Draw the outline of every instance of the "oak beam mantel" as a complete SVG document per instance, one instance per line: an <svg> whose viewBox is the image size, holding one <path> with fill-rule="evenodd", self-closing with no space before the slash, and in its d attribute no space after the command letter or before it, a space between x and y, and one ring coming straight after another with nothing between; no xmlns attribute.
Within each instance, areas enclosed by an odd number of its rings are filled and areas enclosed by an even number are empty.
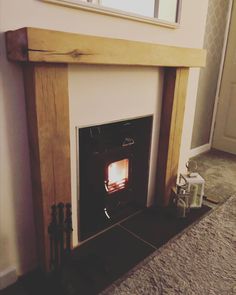
<svg viewBox="0 0 236 295"><path fill-rule="evenodd" d="M70 150L69 111L68 73L68 64L72 63L83 64L122 65L160 67L164 68L164 78L158 158L156 167L157 171L156 184L156 195L162 205L168 206L171 187L176 184L186 95L189 67L201 67L205 65L206 51L201 49L184 48L148 43L110 38L90 36L35 28L22 28L15 31L6 31L6 40L7 56L10 61L22 62L24 71L24 77L31 161L33 192L40 258L41 267L48 272L50 268L50 249L48 231L50 216L50 208L53 204L61 202L71 202Z"/></svg>
<svg viewBox="0 0 236 295"><path fill-rule="evenodd" d="M34 62L69 63L89 64L124 65L177 67L199 67L204 66L206 54L205 50L190 48L185 48L148 43L119 39L92 36L55 31L33 28L22 28L22 29L7 32L6 36L7 40L7 54L9 59L13 61Z"/></svg>

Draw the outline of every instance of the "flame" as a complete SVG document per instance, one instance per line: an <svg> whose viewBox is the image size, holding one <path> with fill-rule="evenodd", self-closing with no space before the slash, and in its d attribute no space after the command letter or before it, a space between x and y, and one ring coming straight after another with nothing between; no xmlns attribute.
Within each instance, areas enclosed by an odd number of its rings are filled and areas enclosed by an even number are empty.
<svg viewBox="0 0 236 295"><path fill-rule="evenodd" d="M124 189L128 181L129 164L129 160L128 159L125 159L111 163L108 167L108 174L107 189L109 193L111 193L119 190Z"/></svg>

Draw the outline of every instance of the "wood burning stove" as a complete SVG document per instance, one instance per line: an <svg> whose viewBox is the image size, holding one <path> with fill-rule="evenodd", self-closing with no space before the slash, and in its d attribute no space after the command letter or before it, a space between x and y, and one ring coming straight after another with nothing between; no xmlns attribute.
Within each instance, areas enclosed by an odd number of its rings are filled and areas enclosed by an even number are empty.
<svg viewBox="0 0 236 295"><path fill-rule="evenodd" d="M153 116L148 116L140 118L78 129L79 177L78 215L79 223L79 239L84 240L101 230L119 221L140 209L145 207L147 196L149 164L151 137Z"/></svg>

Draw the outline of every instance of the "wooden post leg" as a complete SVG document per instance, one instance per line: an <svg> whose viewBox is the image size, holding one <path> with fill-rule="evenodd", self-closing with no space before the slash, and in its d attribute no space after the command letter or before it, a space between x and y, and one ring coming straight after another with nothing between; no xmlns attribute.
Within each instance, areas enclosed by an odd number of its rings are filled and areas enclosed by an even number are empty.
<svg viewBox="0 0 236 295"><path fill-rule="evenodd" d="M185 105L189 68L166 68L165 70L163 94L162 108L160 133L157 166L156 194L158 199L158 204L164 206L168 205L172 187L175 186L176 182L179 158L183 124Z"/></svg>
<svg viewBox="0 0 236 295"><path fill-rule="evenodd" d="M33 194L35 213L35 217L37 232L37 241L39 253L40 264L44 270L49 271L50 259L50 240L48 232L48 226L51 221L51 206L60 203L71 203L70 151L69 124L68 76L67 64L35 64L31 63L24 66L24 77L28 125L29 142L30 148Z"/></svg>

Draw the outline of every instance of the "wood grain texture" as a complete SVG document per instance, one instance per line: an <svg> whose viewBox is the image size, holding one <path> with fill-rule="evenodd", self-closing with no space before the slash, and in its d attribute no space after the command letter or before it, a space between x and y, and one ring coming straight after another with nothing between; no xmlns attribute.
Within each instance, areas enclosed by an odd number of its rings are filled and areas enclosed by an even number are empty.
<svg viewBox="0 0 236 295"><path fill-rule="evenodd" d="M69 113L68 86L67 65L37 64L27 64L24 69L24 75L26 99L29 136L33 190L33 195L37 228L38 244L41 265L47 272L49 269L49 241L48 228L51 218L51 206L56 203L63 202L71 202L70 152L69 125Z"/></svg>
<svg viewBox="0 0 236 295"><path fill-rule="evenodd" d="M172 187L176 185L177 172L178 168L183 123L188 77L189 73L189 69L183 68L166 68L165 70L163 94L162 110L159 143L157 166L157 195L159 204L166 206L168 205Z"/></svg>
<svg viewBox="0 0 236 295"><path fill-rule="evenodd" d="M146 66L189 67L200 67L205 65L206 54L205 50L199 49L185 48L133 41L84 35L34 28L25 28L15 31L10 31L6 32L7 50L8 59L15 61L45 62L62 63L94 64ZM27 44L19 41L26 40Z"/></svg>

